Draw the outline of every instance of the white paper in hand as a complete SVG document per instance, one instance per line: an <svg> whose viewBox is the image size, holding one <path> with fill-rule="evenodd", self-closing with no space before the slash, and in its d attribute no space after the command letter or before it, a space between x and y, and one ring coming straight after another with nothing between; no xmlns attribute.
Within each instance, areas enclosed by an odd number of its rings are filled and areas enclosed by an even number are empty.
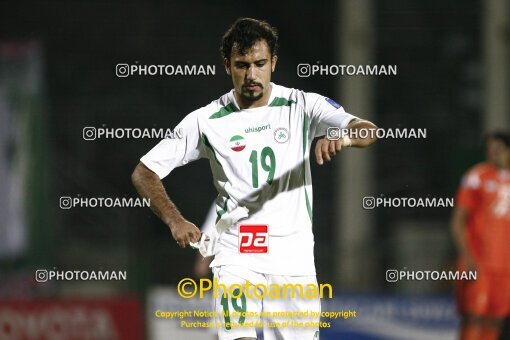
<svg viewBox="0 0 510 340"><path fill-rule="evenodd" d="M249 211L246 207L238 207L229 213L225 213L216 224L214 228L210 232L206 232L202 233L201 239L195 243L189 243L192 248L198 249L203 257L207 257L215 255L215 250L217 242L220 236L223 232L229 228L238 221L244 218L248 217Z"/></svg>

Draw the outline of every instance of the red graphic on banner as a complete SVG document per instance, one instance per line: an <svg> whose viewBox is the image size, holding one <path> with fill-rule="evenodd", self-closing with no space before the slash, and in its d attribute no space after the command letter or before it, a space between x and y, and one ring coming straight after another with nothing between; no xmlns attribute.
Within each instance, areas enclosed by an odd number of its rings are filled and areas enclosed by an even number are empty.
<svg viewBox="0 0 510 340"><path fill-rule="evenodd" d="M139 301L134 298L113 298L111 299L59 299L37 300L12 300L0 301L0 339L35 340L63 339L72 340L139 340L144 338L144 330L141 307Z"/></svg>

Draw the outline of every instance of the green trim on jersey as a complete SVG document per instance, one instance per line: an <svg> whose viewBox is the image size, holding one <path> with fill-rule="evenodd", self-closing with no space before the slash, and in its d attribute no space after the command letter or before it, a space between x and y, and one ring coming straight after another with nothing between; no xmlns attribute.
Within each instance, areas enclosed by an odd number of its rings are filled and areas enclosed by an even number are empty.
<svg viewBox="0 0 510 340"><path fill-rule="evenodd" d="M269 105L270 107L285 106L291 106L291 104L296 103L295 101L280 97L275 97L271 103Z"/></svg>
<svg viewBox="0 0 510 340"><path fill-rule="evenodd" d="M227 197L224 203L223 209L217 211L217 216L221 218L221 216L227 212L227 203L229 198L228 194Z"/></svg>
<svg viewBox="0 0 510 340"><path fill-rule="evenodd" d="M304 156L305 156L306 152L307 145L308 139L308 126L309 118L305 111L304 115L303 124L303 169L304 175L303 180L305 195L306 206L311 222L313 222L313 212L308 195L306 189L306 164Z"/></svg>
<svg viewBox="0 0 510 340"><path fill-rule="evenodd" d="M308 138L308 124L309 118L305 111L304 115L303 124L303 158L305 154L307 146Z"/></svg>
<svg viewBox="0 0 510 340"><path fill-rule="evenodd" d="M224 106L218 111L213 114L208 118L211 119L215 119L224 117L231 114L232 113L239 111L239 109L232 103L229 104L225 106ZM270 102L269 107L288 106L297 102L280 97L275 97L271 103Z"/></svg>
<svg viewBox="0 0 510 340"><path fill-rule="evenodd" d="M202 141L206 147L207 147L212 151L214 158L220 167L222 167L222 166L218 159L216 155L216 153L214 149L210 143L207 137L203 132L202 134Z"/></svg>
<svg viewBox="0 0 510 340"><path fill-rule="evenodd" d="M232 103L229 104L223 107L217 112L213 114L208 118L210 119L215 119L224 117L234 112L235 112L239 111L236 106Z"/></svg>
<svg viewBox="0 0 510 340"><path fill-rule="evenodd" d="M305 194L306 206L311 222L313 222L313 212L312 208L310 204L309 198L305 187Z"/></svg>

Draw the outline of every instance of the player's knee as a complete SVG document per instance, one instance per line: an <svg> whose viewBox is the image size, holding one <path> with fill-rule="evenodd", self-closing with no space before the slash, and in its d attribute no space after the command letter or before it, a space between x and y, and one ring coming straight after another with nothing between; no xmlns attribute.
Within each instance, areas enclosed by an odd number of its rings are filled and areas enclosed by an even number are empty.
<svg viewBox="0 0 510 340"><path fill-rule="evenodd" d="M467 325L479 324L483 322L483 316L470 314L468 315L463 315L461 319L462 324Z"/></svg>
<svg viewBox="0 0 510 340"><path fill-rule="evenodd" d="M484 319L484 324L486 328L490 328L494 329L499 330L501 329L503 324L503 319L501 318L489 317Z"/></svg>
<svg viewBox="0 0 510 340"><path fill-rule="evenodd" d="M497 329L501 328L501 327L503 320L499 318L477 315L467 315L462 318L462 324L487 328L493 328Z"/></svg>
<svg viewBox="0 0 510 340"><path fill-rule="evenodd" d="M486 328L486 326L485 317L478 315L466 315L462 317L461 322L461 326L464 328L478 329L482 329Z"/></svg>

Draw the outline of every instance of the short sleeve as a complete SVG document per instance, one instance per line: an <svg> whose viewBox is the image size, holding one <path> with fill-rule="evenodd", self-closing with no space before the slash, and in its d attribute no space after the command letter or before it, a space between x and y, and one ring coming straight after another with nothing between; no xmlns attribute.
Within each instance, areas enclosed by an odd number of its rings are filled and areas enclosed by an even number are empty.
<svg viewBox="0 0 510 340"><path fill-rule="evenodd" d="M155 173L162 179L168 175L173 169L206 156L200 136L200 131L198 121L198 110L189 114L178 124L174 130L181 131L180 138L177 133L171 138L166 138L162 140L144 156L140 160L145 166Z"/></svg>
<svg viewBox="0 0 510 340"><path fill-rule="evenodd" d="M476 170L472 170L465 174L462 180L459 188L456 195L455 204L459 207L466 209L468 211L473 211L478 205L480 195L481 181L480 175Z"/></svg>
<svg viewBox="0 0 510 340"><path fill-rule="evenodd" d="M357 117L346 112L342 106L331 99L314 93L305 93L305 110L310 116L311 131L317 131L314 137L326 134L325 131L328 127L337 127L341 129L346 128L349 122Z"/></svg>

